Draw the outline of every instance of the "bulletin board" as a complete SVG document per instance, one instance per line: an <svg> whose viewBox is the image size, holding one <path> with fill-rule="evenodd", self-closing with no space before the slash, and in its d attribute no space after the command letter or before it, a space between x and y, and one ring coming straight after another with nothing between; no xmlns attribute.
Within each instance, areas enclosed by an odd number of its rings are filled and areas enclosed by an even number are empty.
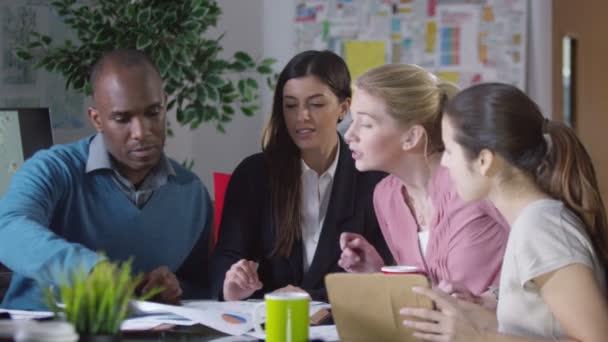
<svg viewBox="0 0 608 342"><path fill-rule="evenodd" d="M328 49L337 53L346 60L354 79L370 68L387 63L404 63L420 65L443 79L451 81L463 88L479 82L499 81L509 83L525 91L526 77L526 36L527 32L528 0L304 0L297 3L295 17L296 51Z"/></svg>

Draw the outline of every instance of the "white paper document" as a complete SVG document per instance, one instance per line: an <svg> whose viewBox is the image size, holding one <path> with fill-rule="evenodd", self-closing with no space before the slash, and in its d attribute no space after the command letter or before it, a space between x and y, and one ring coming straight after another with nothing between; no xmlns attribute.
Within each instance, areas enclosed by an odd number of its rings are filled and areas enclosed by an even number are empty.
<svg viewBox="0 0 608 342"><path fill-rule="evenodd" d="M189 326L197 324L197 322L191 320L178 315L173 314L169 313L158 313L156 314L146 314L139 316L131 317L125 320L121 325L121 330L125 331L128 330L148 330L154 328L163 324L167 324L185 326Z"/></svg>
<svg viewBox="0 0 608 342"><path fill-rule="evenodd" d="M219 310L210 301L208 306L199 306L194 308L183 306L178 306L142 301L134 301L133 305L141 316L145 313L155 313L174 314L183 317L196 324L197 323L210 327L224 333L232 335L241 335L253 328L251 319L243 318L237 313L233 313L227 309Z"/></svg>
<svg viewBox="0 0 608 342"><path fill-rule="evenodd" d="M309 340L337 341L339 341L338 333L335 325L326 325L322 326L313 326L309 327ZM258 339L265 339L265 336L254 331L247 334L247 336L254 337Z"/></svg>
<svg viewBox="0 0 608 342"><path fill-rule="evenodd" d="M142 314L172 314L185 318L182 324L177 321L170 322L160 319L156 321L158 324L167 323L183 325L189 325L198 323L230 335L243 335L253 330L253 311L256 305L261 302L241 301L228 302L206 301L187 301L183 302L183 306L177 306L141 301L134 301L133 305L141 317L139 322L136 321L129 323L131 326L144 325L143 321L145 316ZM320 302L311 302L310 311L311 316L321 309L329 307L329 304Z"/></svg>
<svg viewBox="0 0 608 342"><path fill-rule="evenodd" d="M53 317L54 313L47 311L34 311L14 310L0 309L0 314L5 312L10 314L12 319L23 320L41 319Z"/></svg>

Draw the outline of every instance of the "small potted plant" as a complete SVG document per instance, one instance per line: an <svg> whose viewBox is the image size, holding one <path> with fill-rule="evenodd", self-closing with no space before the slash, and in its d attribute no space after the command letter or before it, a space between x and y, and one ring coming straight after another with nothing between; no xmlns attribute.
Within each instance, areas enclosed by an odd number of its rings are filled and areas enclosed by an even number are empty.
<svg viewBox="0 0 608 342"><path fill-rule="evenodd" d="M121 324L128 315L130 310L129 303L135 296L136 289L143 278L142 274L132 275L132 260L121 263L116 263L105 261L98 264L89 273L82 267L70 275L66 279L59 287L59 298L56 297L56 291L50 287L44 289L45 301L58 318L70 322L81 336L80 341L120 341L120 330ZM137 299L144 300L152 297L161 292L162 288L156 288Z"/></svg>

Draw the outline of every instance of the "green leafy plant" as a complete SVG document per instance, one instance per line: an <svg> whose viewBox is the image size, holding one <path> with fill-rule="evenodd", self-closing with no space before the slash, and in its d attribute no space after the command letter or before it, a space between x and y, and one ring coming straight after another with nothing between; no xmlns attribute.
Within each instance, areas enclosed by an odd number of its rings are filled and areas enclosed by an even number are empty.
<svg viewBox="0 0 608 342"><path fill-rule="evenodd" d="M237 110L250 117L259 110L259 86L254 76L263 75L271 89L276 78L272 68L276 59L266 58L258 61L243 51L236 52L230 60L219 57L222 47L220 43L223 35L216 38L206 38L205 34L210 27L216 26L221 10L215 0L183 0L177 1L155 0L112 0L94 1L58 0L51 3L66 24L75 32L79 42L67 40L58 46L50 36L37 32L30 33L26 44L17 50L17 55L24 60L36 60L36 67L63 74L66 78L66 87L88 94L92 91L88 81L89 67L104 51L120 48L134 48L144 51L156 62L165 81L165 90L169 96L168 110L175 108L177 121L194 129L204 122L214 122L218 131L225 132L224 124L231 121ZM169 128L169 135L173 134Z"/></svg>
<svg viewBox="0 0 608 342"><path fill-rule="evenodd" d="M47 306L59 317L73 324L78 333L91 335L104 334L115 334L119 332L121 323L129 313L129 301L134 298L136 289L144 275L132 275L132 260L120 264L106 261L97 264L89 274L83 266L67 277L63 284L59 285L59 298L57 298L53 288L47 286L43 291ZM161 292L163 288L156 288L143 296L136 299L145 300L152 297Z"/></svg>

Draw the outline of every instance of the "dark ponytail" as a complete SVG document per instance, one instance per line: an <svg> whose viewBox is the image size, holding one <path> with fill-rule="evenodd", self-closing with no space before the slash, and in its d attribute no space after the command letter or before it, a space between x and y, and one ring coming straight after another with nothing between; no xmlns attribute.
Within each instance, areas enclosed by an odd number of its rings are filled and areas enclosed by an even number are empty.
<svg viewBox="0 0 608 342"><path fill-rule="evenodd" d="M457 132L455 138L471 159L477 157L483 148L494 151L515 167L535 178L540 188L549 195L561 201L577 215L585 224L584 228L605 271L608 271L608 228L603 201L600 194L595 171L590 157L573 130L562 123L545 119L536 104L520 90L512 85L497 83L487 83L473 86L460 92L447 105L445 115Z"/></svg>
<svg viewBox="0 0 608 342"><path fill-rule="evenodd" d="M590 238L596 253L602 262L604 269L608 271L608 226L603 202L591 158L573 130L561 122L546 120L545 129L550 138L549 150L540 167L537 174L537 181L543 190L553 197L558 199L565 203L570 209L574 211L585 224L586 232Z"/></svg>

